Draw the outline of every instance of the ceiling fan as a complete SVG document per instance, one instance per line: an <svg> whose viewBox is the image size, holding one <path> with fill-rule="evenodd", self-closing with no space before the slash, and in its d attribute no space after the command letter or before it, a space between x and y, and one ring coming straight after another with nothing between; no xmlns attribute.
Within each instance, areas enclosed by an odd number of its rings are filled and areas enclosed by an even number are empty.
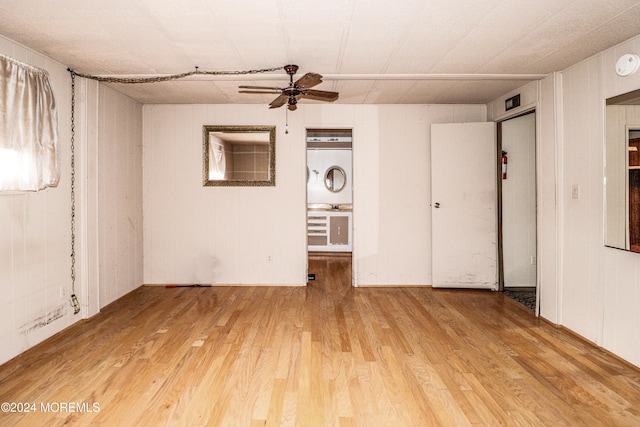
<svg viewBox="0 0 640 427"><path fill-rule="evenodd" d="M293 78L298 69L298 65L287 65L283 67L290 77L289 86L284 88L256 86L239 86L240 89L250 89L248 90L240 90L239 93L263 94L276 93L280 95L272 101L269 108L278 108L288 103L287 109L292 111L297 108L298 99L305 98L321 101L332 102L338 99L339 93L335 92L310 89L322 82L322 76L315 73L307 73L294 83Z"/></svg>

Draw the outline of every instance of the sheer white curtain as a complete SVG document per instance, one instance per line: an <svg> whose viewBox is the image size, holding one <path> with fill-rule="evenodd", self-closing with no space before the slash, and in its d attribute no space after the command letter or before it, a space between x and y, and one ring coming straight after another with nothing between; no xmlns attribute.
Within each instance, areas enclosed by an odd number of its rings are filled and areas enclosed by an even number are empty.
<svg viewBox="0 0 640 427"><path fill-rule="evenodd" d="M56 104L46 71L25 64L4 56L0 54L0 191L36 191L58 185L60 174L58 124Z"/></svg>

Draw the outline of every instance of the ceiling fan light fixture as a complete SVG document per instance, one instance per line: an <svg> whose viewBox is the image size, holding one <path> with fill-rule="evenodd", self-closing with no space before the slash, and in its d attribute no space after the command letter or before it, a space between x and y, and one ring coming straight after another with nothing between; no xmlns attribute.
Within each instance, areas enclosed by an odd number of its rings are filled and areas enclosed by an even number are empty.
<svg viewBox="0 0 640 427"><path fill-rule="evenodd" d="M338 99L339 93L319 90L311 90L310 88L322 83L322 75L315 73L307 73L303 76L294 82L293 77L299 67L293 63L282 67L289 76L289 85L283 88L275 87L253 86L240 86L239 89L249 89L238 91L242 93L262 94L277 93L281 94L269 104L269 108L278 108L286 104L288 109L292 111L296 110L299 97L326 102L332 102Z"/></svg>

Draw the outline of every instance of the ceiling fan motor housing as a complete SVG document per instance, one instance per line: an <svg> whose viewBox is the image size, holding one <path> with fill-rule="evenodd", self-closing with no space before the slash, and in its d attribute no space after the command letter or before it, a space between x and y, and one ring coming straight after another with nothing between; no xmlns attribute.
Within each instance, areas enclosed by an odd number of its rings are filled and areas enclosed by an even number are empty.
<svg viewBox="0 0 640 427"><path fill-rule="evenodd" d="M293 64L289 64L284 66L284 70L290 75L294 75L297 71L299 67L298 66Z"/></svg>

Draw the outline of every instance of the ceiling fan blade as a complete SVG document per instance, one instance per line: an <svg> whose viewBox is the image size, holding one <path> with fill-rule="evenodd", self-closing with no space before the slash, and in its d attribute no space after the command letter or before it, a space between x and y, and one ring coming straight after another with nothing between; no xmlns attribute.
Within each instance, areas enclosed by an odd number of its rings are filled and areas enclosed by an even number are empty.
<svg viewBox="0 0 640 427"><path fill-rule="evenodd" d="M316 90L309 89L304 91L300 96L306 98L315 100L328 102L332 102L338 99L340 93L336 92Z"/></svg>
<svg viewBox="0 0 640 427"><path fill-rule="evenodd" d="M276 108L280 107L285 104L288 100L288 96L284 94L282 94L275 98L269 105L271 106L268 108Z"/></svg>
<svg viewBox="0 0 640 427"><path fill-rule="evenodd" d="M273 87L253 86L249 86L244 85L240 86L237 86L241 89L252 89L269 90L280 91L284 89L277 87Z"/></svg>
<svg viewBox="0 0 640 427"><path fill-rule="evenodd" d="M322 75L315 73L307 73L294 83L300 88L309 88L317 85L322 82Z"/></svg>
<svg viewBox="0 0 640 427"><path fill-rule="evenodd" d="M278 94L282 92L279 90L266 90L262 91L254 90L240 90L239 93L256 94Z"/></svg>

